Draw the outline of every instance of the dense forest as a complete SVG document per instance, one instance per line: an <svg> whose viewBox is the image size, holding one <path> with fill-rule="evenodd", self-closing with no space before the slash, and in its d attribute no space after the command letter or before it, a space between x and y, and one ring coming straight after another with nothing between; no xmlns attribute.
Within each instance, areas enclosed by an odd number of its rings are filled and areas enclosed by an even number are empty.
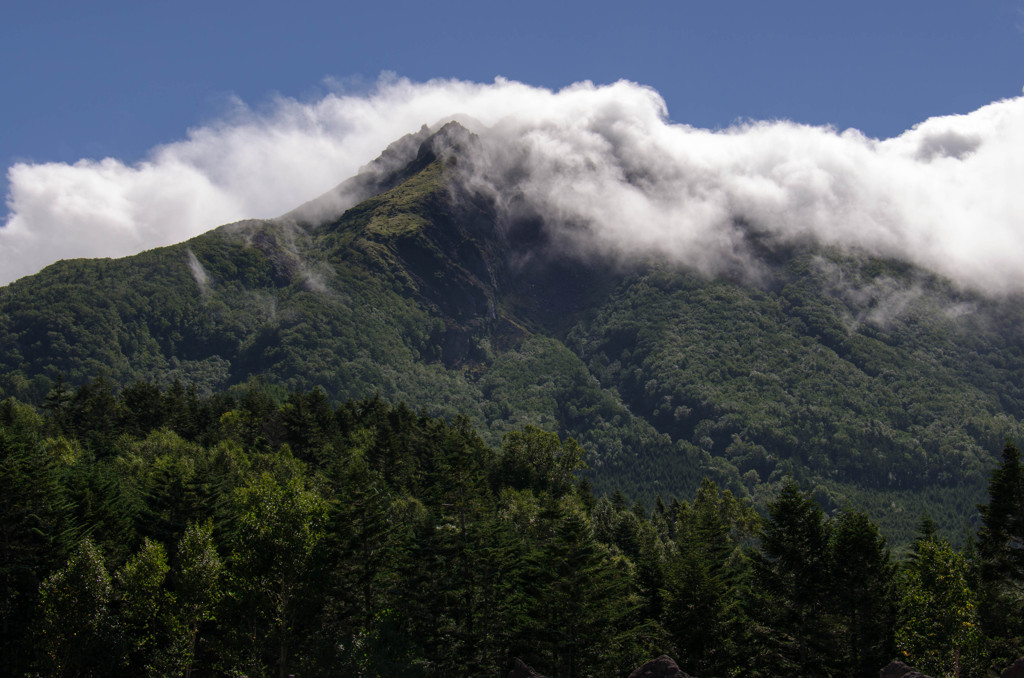
<svg viewBox="0 0 1024 678"><path fill-rule="evenodd" d="M583 472L593 457L577 442L529 425L507 431L497 446L484 441L465 417L437 418L374 398L333 403L321 389L286 391L263 384L207 395L177 381L165 389L144 380L118 390L102 376L72 388L59 378L38 407L10 398L0 403L0 649L9 675L258 676L504 676L518 657L550 678L619 677L664 652L695 676L871 676L895 657L933 676L997 676L1024 648L1024 622L1020 615L1024 577L1024 473L1016 447L1007 443L979 511L979 531L955 549L924 515L907 551L895 558L875 523L855 506L824 510L811 491L788 477L759 514L750 502L706 478L690 496L657 495L646 503L618 491L595 493Z"/></svg>

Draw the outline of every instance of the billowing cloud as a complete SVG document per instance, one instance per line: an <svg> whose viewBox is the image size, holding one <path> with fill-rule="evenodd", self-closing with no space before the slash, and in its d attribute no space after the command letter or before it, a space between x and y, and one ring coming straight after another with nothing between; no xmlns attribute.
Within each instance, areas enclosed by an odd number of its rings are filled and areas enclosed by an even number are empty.
<svg viewBox="0 0 1024 678"><path fill-rule="evenodd" d="M742 123L723 130L707 130L671 122L664 102L654 90L627 81L599 87L584 82L556 92L500 79L488 84L443 80L418 83L386 76L367 94L334 93L312 103L280 98L262 115L243 108L228 120L190 131L185 140L155 148L144 162L130 166L113 159L65 164L19 164L8 169L10 218L0 232L0 284L35 271L58 258L123 255L185 239L224 222L283 214L352 175L393 141L428 124L463 114L480 136L472 180L514 208L541 212L561 240L575 249L620 257L660 255L710 274L748 264L749 233L783 242L805 239L908 260L975 288L997 292L1024 291L1024 193L1017 189L1024 177L1024 98L996 102L968 114L929 119L894 139L875 140L858 133L783 121ZM341 210L353 196L338 194L332 208Z"/></svg>
<svg viewBox="0 0 1024 678"><path fill-rule="evenodd" d="M750 236L784 243L804 240L907 260L977 289L999 293L1024 290L1024 193L1017 188L1024 175L1024 98L997 102L967 115L931 119L895 138L880 142L851 129L844 132L783 121L745 123L719 132L666 122L664 106L649 92L621 82L613 87L582 89L577 93L587 104L575 106L566 101L542 120L507 117L485 136L481 182L507 194L506 176L523 177L516 186L527 208L555 218L549 221L577 248L619 257L660 255L710 274L757 264L750 251Z"/></svg>

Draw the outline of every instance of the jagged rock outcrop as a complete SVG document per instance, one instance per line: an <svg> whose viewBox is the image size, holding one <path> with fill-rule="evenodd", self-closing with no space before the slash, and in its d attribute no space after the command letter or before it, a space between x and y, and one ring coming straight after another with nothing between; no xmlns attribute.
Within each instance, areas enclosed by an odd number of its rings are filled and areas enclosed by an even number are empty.
<svg viewBox="0 0 1024 678"><path fill-rule="evenodd" d="M680 669L673 659L665 655L663 655L653 660L648 662L630 674L629 678L690 678L687 674Z"/></svg>
<svg viewBox="0 0 1024 678"><path fill-rule="evenodd" d="M518 658L515 658L512 670L508 673L508 678L545 678L544 676L536 671L531 667Z"/></svg>
<svg viewBox="0 0 1024 678"><path fill-rule="evenodd" d="M1016 661L1002 672L1000 678L1024 678L1024 657Z"/></svg>
<svg viewBox="0 0 1024 678"><path fill-rule="evenodd" d="M879 674L880 678L931 678L900 661L894 661L880 670Z"/></svg>

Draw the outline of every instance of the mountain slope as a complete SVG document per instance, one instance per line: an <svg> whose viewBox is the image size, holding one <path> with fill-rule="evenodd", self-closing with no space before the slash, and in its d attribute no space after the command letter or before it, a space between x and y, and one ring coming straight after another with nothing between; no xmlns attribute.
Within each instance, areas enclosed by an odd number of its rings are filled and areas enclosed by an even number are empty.
<svg viewBox="0 0 1024 678"><path fill-rule="evenodd" d="M182 244L118 260L63 261L0 290L0 391L38 403L61 373L76 384L101 372L121 386L141 378L167 384L178 379L210 392L259 379L291 389L323 388L337 400L376 392L438 416L465 414L493 445L510 429L530 423L578 438L590 452L591 474L598 488L619 487L639 499L686 494L706 474L742 493L764 498L788 472L808 483L828 507L852 501L867 505L890 534L906 536L924 508L950 529L972 512L1004 436L1020 436L1024 407L1019 305L977 298L908 266L807 246L767 251L765 272L755 280L708 280L656 261L625 267L570 254L551 243L543 214L514 218L463 178L475 138L453 122L432 134L424 130L401 140L357 178L280 219L233 223Z"/></svg>

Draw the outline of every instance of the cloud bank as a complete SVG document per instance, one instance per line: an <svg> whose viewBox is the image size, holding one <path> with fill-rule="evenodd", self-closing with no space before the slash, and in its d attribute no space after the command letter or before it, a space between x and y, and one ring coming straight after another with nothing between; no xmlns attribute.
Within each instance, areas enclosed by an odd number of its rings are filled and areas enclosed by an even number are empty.
<svg viewBox="0 0 1024 678"><path fill-rule="evenodd" d="M660 255L712 275L747 261L749 231L780 242L812 239L823 244L908 260L973 288L994 293L1024 292L1024 190L1024 97L1000 101L963 115L931 118L893 139L876 140L859 133L784 121L745 122L717 131L671 122L664 102L655 90L625 81L601 87L584 82L556 92L502 79L486 84L441 79L420 84L385 76L369 94L332 93L313 103L281 98L259 115L241 105L232 117L188 132L187 139L155 148L145 161L131 166L112 158L68 164L18 164L9 168L8 220L0 232L0 285L62 258L124 255L183 240L225 222L281 215L353 175L391 142L421 127L459 115L470 117L480 138L473 181L513 207L541 212L563 240L578 249L620 257Z"/></svg>

